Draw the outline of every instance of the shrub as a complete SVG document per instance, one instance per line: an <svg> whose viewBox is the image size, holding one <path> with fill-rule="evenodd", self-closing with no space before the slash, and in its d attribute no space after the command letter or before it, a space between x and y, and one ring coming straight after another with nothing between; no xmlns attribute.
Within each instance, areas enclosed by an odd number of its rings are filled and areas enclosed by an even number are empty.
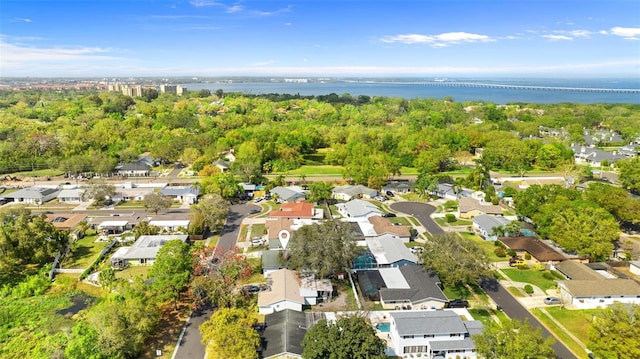
<svg viewBox="0 0 640 359"><path fill-rule="evenodd" d="M516 255L516 251L512 249L508 249L510 250L507 250L507 254L511 257L517 256Z"/></svg>
<svg viewBox="0 0 640 359"><path fill-rule="evenodd" d="M449 213L445 215L445 219L447 223L452 223L456 221L456 218L454 214L451 214Z"/></svg>
<svg viewBox="0 0 640 359"><path fill-rule="evenodd" d="M528 294L533 294L534 290L532 286L528 284L524 286L524 291Z"/></svg>
<svg viewBox="0 0 640 359"><path fill-rule="evenodd" d="M496 240L495 242L494 240L494 246L499 247L504 249L505 248L507 247L500 241Z"/></svg>
<svg viewBox="0 0 640 359"><path fill-rule="evenodd" d="M556 279L552 273L548 271L544 271L542 274L543 278L550 280L552 280Z"/></svg>
<svg viewBox="0 0 640 359"><path fill-rule="evenodd" d="M527 260L531 260L532 257L531 256L529 253L525 253L525 259Z"/></svg>
<svg viewBox="0 0 640 359"><path fill-rule="evenodd" d="M507 256L505 249L501 247L496 247L494 251L494 252L498 257L503 258Z"/></svg>

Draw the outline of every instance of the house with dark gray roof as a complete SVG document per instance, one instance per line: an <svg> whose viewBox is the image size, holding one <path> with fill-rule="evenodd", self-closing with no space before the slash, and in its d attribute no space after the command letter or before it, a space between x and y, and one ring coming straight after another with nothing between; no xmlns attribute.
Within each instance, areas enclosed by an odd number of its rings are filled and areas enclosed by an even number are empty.
<svg viewBox="0 0 640 359"><path fill-rule="evenodd" d="M308 327L306 313L288 309L272 313L265 316L265 328L261 336L262 340L261 355L260 357L265 359L276 358L300 358L303 350L301 344Z"/></svg>
<svg viewBox="0 0 640 359"><path fill-rule="evenodd" d="M471 197L475 191L465 188L456 188L453 184L447 183L439 183L436 189L430 192L430 195L450 200L457 200L461 198L467 197Z"/></svg>
<svg viewBox="0 0 640 359"><path fill-rule="evenodd" d="M467 358L472 359L477 357L475 346L471 336L481 333L483 326L479 321L470 320L464 320L459 313L453 310L443 310L441 311L396 311L390 312L390 335L395 355L404 357L406 354L423 356L427 358Z"/></svg>
<svg viewBox="0 0 640 359"><path fill-rule="evenodd" d="M116 167L116 171L119 175L123 176L132 177L146 177L150 175L151 167L145 162L138 160L136 160L120 166Z"/></svg>
<svg viewBox="0 0 640 359"><path fill-rule="evenodd" d="M442 309L448 300L442 291L440 279L435 272L416 265L408 265L400 267L382 268L357 272L358 281L362 294L371 300L379 300L385 309L407 308L412 309Z"/></svg>
<svg viewBox="0 0 640 359"><path fill-rule="evenodd" d="M296 202L305 198L307 191L301 187L297 186L290 186L286 187L278 186L270 190L271 195L275 197L280 201L285 202Z"/></svg>
<svg viewBox="0 0 640 359"><path fill-rule="evenodd" d="M410 181L389 181L382 187L382 191L385 193L389 191L395 194L406 194L412 191L415 184Z"/></svg>
<svg viewBox="0 0 640 359"><path fill-rule="evenodd" d="M4 198L13 199L13 202L38 205L45 203L53 199L57 196L61 189L56 188L40 187L35 186L21 189L17 191L4 195Z"/></svg>
<svg viewBox="0 0 640 359"><path fill-rule="evenodd" d="M574 159L577 164L586 164L594 167L598 167L606 165L612 167L614 162L628 158L627 156L616 151L606 151L596 148L575 145L571 147L574 153Z"/></svg>

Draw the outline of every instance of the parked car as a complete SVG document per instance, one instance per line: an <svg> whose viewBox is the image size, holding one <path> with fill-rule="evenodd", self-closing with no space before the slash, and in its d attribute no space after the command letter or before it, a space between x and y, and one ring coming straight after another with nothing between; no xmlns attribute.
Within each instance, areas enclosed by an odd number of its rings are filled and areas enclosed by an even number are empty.
<svg viewBox="0 0 640 359"><path fill-rule="evenodd" d="M260 210L256 209L252 209L248 212L251 214L256 214L261 212Z"/></svg>
<svg viewBox="0 0 640 359"><path fill-rule="evenodd" d="M248 285L243 288L243 290L246 292L252 294L257 293L260 291L260 287L256 285Z"/></svg>
<svg viewBox="0 0 640 359"><path fill-rule="evenodd" d="M394 213L385 213L381 216L384 217L389 218L396 217L396 214Z"/></svg>
<svg viewBox="0 0 640 359"><path fill-rule="evenodd" d="M258 203L262 201L263 199L263 197L258 197L253 200L254 203Z"/></svg>
<svg viewBox="0 0 640 359"><path fill-rule="evenodd" d="M526 261L523 260L517 257L512 257L509 261L509 265L512 267L517 267L524 266L527 264Z"/></svg>
<svg viewBox="0 0 640 359"><path fill-rule="evenodd" d="M267 241L263 238L259 237L253 237L251 241L251 245L254 246L264 245L266 242Z"/></svg>
<svg viewBox="0 0 640 359"><path fill-rule="evenodd" d="M465 308L469 307L469 303L467 300L463 299L454 299L450 301L449 301L446 306L448 308Z"/></svg>
<svg viewBox="0 0 640 359"><path fill-rule="evenodd" d="M544 303L548 305L562 304L561 303L561 299L557 297L545 297L544 299Z"/></svg>
<svg viewBox="0 0 640 359"><path fill-rule="evenodd" d="M393 192L391 191L386 191L386 195L389 197L393 197L395 196Z"/></svg>

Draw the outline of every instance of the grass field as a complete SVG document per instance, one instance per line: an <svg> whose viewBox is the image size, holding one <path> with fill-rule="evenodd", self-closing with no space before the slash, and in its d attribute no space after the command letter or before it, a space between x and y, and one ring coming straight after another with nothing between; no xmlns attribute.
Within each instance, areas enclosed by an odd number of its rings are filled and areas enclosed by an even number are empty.
<svg viewBox="0 0 640 359"><path fill-rule="evenodd" d="M501 270L512 280L518 282L522 282L529 283L538 287L545 291L552 289L556 287L555 281L543 277L543 274L545 271L534 270L506 269Z"/></svg>
<svg viewBox="0 0 640 359"><path fill-rule="evenodd" d="M147 279L147 275L151 267L149 266L130 266L120 271L116 271L116 278L128 280L128 279L132 279L137 277L141 277L143 279Z"/></svg>
<svg viewBox="0 0 640 359"><path fill-rule="evenodd" d="M587 354L582 346L571 338L568 334L554 323L547 315L543 313L538 309L533 309L532 312L554 335L580 358L588 358ZM564 323L560 322L562 323L564 327Z"/></svg>
<svg viewBox="0 0 640 359"><path fill-rule="evenodd" d="M71 257L67 259L63 262L63 268L87 268L98 256L102 250L108 243L107 241L96 242L98 235L90 235L92 236L87 236L75 242L74 245L75 249L71 252Z"/></svg>
<svg viewBox="0 0 640 359"><path fill-rule="evenodd" d="M493 241L486 241L474 234L471 234L467 232L458 232L461 236L474 242L479 248L483 250L488 257L490 261L495 262L500 262L507 261L509 258L502 258L497 256L494 251L496 247Z"/></svg>
<svg viewBox="0 0 640 359"><path fill-rule="evenodd" d="M588 310L571 310L557 306L546 308L547 312L553 316L557 320L568 330L579 339L582 343L586 344L588 341L588 334L591 323L595 314L602 312L603 311L598 309Z"/></svg>

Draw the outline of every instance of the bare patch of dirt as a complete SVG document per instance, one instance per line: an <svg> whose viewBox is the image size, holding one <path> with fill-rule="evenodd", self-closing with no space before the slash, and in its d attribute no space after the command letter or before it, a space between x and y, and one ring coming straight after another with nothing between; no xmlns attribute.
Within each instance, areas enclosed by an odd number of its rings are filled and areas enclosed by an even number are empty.
<svg viewBox="0 0 640 359"><path fill-rule="evenodd" d="M148 339L146 345L147 350L139 356L139 359L169 359L172 355L179 336L183 326L191 310L191 303L179 302L177 311L174 307L172 302L162 307L162 312L160 320L157 326L157 333ZM160 350L162 355L158 356L156 350Z"/></svg>

